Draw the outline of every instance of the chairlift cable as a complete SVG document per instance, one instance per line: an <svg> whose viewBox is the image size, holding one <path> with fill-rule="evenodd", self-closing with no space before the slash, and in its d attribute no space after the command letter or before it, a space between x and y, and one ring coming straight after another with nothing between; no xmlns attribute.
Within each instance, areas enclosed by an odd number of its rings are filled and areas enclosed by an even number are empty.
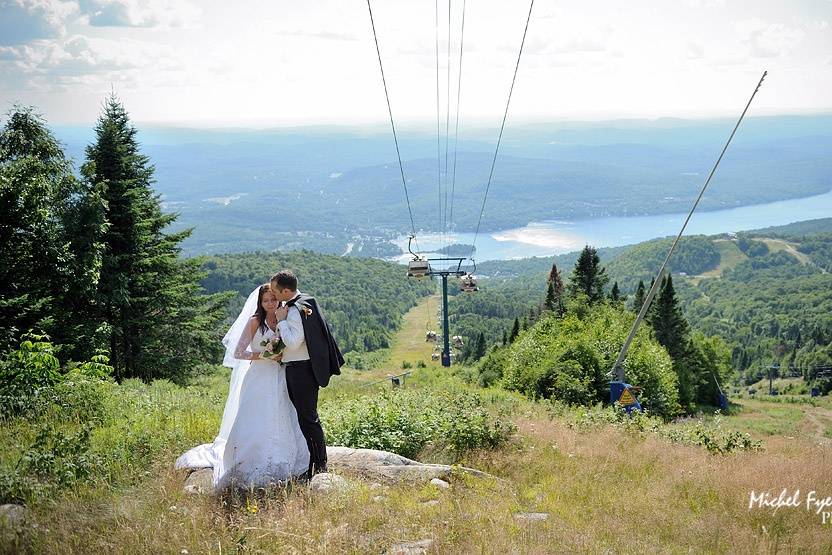
<svg viewBox="0 0 832 555"><path fill-rule="evenodd" d="M435 0L435 47L436 69L436 99L437 121L437 173L438 195L438 222L441 243L442 237L443 221L442 198L441 150L441 119L440 96L439 73L439 19L438 0Z"/></svg>
<svg viewBox="0 0 832 555"><path fill-rule="evenodd" d="M666 267L688 223L691 218L731 142L755 96L759 90L768 72L764 71L745 107L708 176L685 220L680 230L672 244L647 296L631 329L622 347L610 373L619 381L623 380L623 372L622 365L630 344L634 337L640 323L643 319L660 284Z"/></svg>
<svg viewBox="0 0 832 555"><path fill-rule="evenodd" d="M367 2L374 38L380 69L388 110L389 117L395 144L402 182L404 190L411 226L412 233L415 239L416 232L412 209L407 188L396 131L385 77L383 67L374 21L370 0L367 0ZM418 242L416 242L417 252L419 252Z"/></svg>
<svg viewBox="0 0 832 555"><path fill-rule="evenodd" d="M517 59L513 77L507 101L495 151L486 187L482 205L472 245L471 256L473 255L485 208L488 194L490 188L499 148L506 121L511 98L521 58L534 3L534 0L531 0L529 11Z"/></svg>
<svg viewBox="0 0 832 555"><path fill-rule="evenodd" d="M457 161L458 140L459 120L461 89L462 66L464 35L464 29L466 5L466 0L463 0L462 16L459 53L458 74L457 102L456 109L455 136L451 185L451 194L449 218L449 226L453 229L453 212L455 188L455 180Z"/></svg>
<svg viewBox="0 0 832 555"><path fill-rule="evenodd" d="M449 140L450 93L451 61L451 20L452 0L448 0L448 26L447 59L446 96L446 114L445 137L444 183L444 199L443 222L443 229L446 233L445 238L446 246L449 246L449 238L447 233L448 215L448 164Z"/></svg>

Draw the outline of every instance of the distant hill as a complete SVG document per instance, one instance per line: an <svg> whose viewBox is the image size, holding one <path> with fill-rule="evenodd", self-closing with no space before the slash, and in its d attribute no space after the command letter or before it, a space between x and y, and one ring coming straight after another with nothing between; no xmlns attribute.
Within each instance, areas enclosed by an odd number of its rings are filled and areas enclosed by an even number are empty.
<svg viewBox="0 0 832 555"><path fill-rule="evenodd" d="M196 229L185 243L186 254L307 249L353 256L390 256L400 250L388 240L410 232L410 222L392 140L387 129L318 128L252 131L139 128L138 138L156 168L157 188L168 210L181 213L177 225ZM481 230L488 231L511 228L546 219L670 213L687 209L731 128L727 120L661 120L521 125L507 128L495 170ZM832 116L751 118L744 124L700 208L716 209L828 192L832 175ZM461 134L454 183L454 222L458 232L476 227L496 138L496 129L470 129ZM436 135L403 131L400 142L416 230L439 230ZM76 162L81 160L90 130L60 127L55 130Z"/></svg>
<svg viewBox="0 0 832 555"><path fill-rule="evenodd" d="M691 325L707 334L720 336L731 345L734 367L753 374L776 359L807 369L832 362L832 233L804 234L807 230L826 229L829 220L817 220L751 232L730 240L722 235L684 238L670 263L676 289ZM467 334L484 332L491 343L500 341L503 333L509 331L515 318L522 320L534 317L545 296L547 274L553 263L557 264L566 282L573 269L577 252L556 257L490 262L481 265L480 296L459 294L452 301L457 327L453 333ZM618 249L599 249L599 255L610 279L607 292L616 280L623 294L632 297L639 278L648 285L657 272L671 242L669 237Z"/></svg>
<svg viewBox="0 0 832 555"><path fill-rule="evenodd" d="M824 218L797 222L782 226L770 227L748 231L747 234L752 236L775 237L799 237L812 234L832 232L832 218Z"/></svg>

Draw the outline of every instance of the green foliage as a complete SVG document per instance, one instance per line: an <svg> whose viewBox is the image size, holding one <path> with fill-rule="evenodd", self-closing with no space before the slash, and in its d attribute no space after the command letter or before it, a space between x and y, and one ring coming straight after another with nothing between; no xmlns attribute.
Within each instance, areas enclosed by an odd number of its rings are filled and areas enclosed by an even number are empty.
<svg viewBox="0 0 832 555"><path fill-rule="evenodd" d="M433 450L448 452L457 457L469 449L497 447L507 440L515 430L511 423L491 415L478 395L460 392L448 393L421 391L396 390L380 395L327 404L322 407L321 416L329 443L351 447L387 450L412 458L429 445Z"/></svg>
<svg viewBox="0 0 832 555"><path fill-rule="evenodd" d="M115 95L109 95L95 129L97 139L86 150L87 162L83 170L104 189L107 228L101 239L105 246L97 292L100 305L100 317L107 324L109 352L116 378L139 377L148 380L157 377L179 378L219 353L217 324L222 318L228 296L223 294L204 295L199 285L202 276L199 260L179 260L180 244L191 232L165 233L165 229L175 221L176 215L162 213L159 199L153 189L154 168L147 157L140 153L136 129L130 122L128 114Z"/></svg>
<svg viewBox="0 0 832 555"><path fill-rule="evenodd" d="M607 264L607 273L618 281L620 287L625 291L634 291L639 280L646 281L655 276L666 256L672 243L672 238L663 238L640 243L627 249L625 254L616 257ZM716 267L720 261L720 254L712 239L704 236L689 236L681 239L669 263L669 269L674 273L682 272L691 275L701 274Z"/></svg>
<svg viewBox="0 0 832 555"><path fill-rule="evenodd" d="M46 336L30 335L21 342L19 349L9 352L0 363L0 415L7 417L20 415L40 408L50 394L52 388L62 379L59 370L60 364L55 354L55 349Z"/></svg>
<svg viewBox="0 0 832 555"><path fill-rule="evenodd" d="M492 381L492 376L500 375L503 387L521 392L532 398L552 398L575 404L589 405L605 401L609 394L609 372L632 323L634 316L622 308L601 304L582 314L570 308L564 318L545 317L502 353L489 355L479 367L484 382ZM643 388L642 402L655 413L667 418L679 412L676 378L671 369L671 361L666 352L649 337L648 331L642 328L631 345L625 364L628 381Z"/></svg>
<svg viewBox="0 0 832 555"><path fill-rule="evenodd" d="M661 419L644 412L635 411L630 414L617 405L604 407L600 406L576 408L554 399L549 406L550 414L566 420L568 426L583 431L592 432L603 426L612 426L634 435L643 436L649 434L656 435L675 443L704 447L712 454L723 455L738 451L758 451L762 449L762 442L752 439L749 434L724 428L722 417L717 413L716 417L707 422L700 418L693 423L681 424L667 424Z"/></svg>
<svg viewBox="0 0 832 555"><path fill-rule="evenodd" d="M207 272L201 282L207 292L236 291L235 296L228 305L227 318L235 317L241 309L247 296L258 284L266 282L280 269L289 269L299 277L299 290L313 295L319 300L342 351L372 351L388 347L392 339L392 334L399 326L403 315L422 298L434 291L434 284L429 280L418 281L406 278L402 265L371 259L360 259L319 254L306 251L291 253L259 253L220 255L204 258L203 267Z"/></svg>
<svg viewBox="0 0 832 555"><path fill-rule="evenodd" d="M0 353L16 346L22 334L30 330L48 334L64 347L62 357L85 358L93 353L99 342L98 324L92 316L102 250L100 236L105 226L100 186L93 185L83 171L81 180L74 176L72 165L40 115L32 108L14 107L0 133L0 259L3 263L0 267Z"/></svg>
<svg viewBox="0 0 832 555"><path fill-rule="evenodd" d="M580 254L569 280L568 291L572 297L579 293L585 294L591 304L600 301L604 298L604 287L609 279L604 268L600 264L600 259L595 248L587 245Z"/></svg>
<svg viewBox="0 0 832 555"><path fill-rule="evenodd" d="M746 234L739 234L737 241L737 247L749 257L760 257L769 254L769 248L766 243L749 238Z"/></svg>

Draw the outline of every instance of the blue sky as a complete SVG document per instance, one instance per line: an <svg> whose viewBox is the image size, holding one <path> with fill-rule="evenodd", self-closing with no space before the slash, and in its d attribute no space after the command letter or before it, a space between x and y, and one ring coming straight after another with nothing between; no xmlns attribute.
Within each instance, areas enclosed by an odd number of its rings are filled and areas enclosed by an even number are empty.
<svg viewBox="0 0 832 555"><path fill-rule="evenodd" d="M107 92L115 89L136 121L160 124L262 126L337 123L384 122L387 114L365 0L316 1L58 0L0 0L0 106L5 112L14 101L38 106L51 123L92 123ZM754 114L832 112L832 0L754 1L712 0L652 0L564 2L536 0L510 112L512 120L736 116L765 68L771 74L754 105ZM395 117L402 122L436 123L436 3L439 7L440 111L443 122L448 96L455 108L462 0L450 2L451 89L447 89L449 1L374 0L373 7ZM500 121L529 4L524 1L467 0L460 117L463 125Z"/></svg>

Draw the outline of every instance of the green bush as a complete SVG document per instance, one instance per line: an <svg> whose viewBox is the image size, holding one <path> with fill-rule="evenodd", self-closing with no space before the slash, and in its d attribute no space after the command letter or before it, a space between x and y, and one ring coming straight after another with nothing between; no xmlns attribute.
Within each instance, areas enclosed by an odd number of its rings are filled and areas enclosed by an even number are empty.
<svg viewBox="0 0 832 555"><path fill-rule="evenodd" d="M632 323L634 315L618 307L607 305L597 305L577 313L571 312L561 320L553 316L545 317L506 348L488 355L479 366L480 381L487 384L501 376L501 385L507 389L518 391L534 399L553 398L570 404L589 405L607 401L609 394L609 373ZM624 363L627 381L642 388L641 403L653 413L667 419L680 412L677 379L666 351L651 338L647 327L642 327L631 345Z"/></svg>
<svg viewBox="0 0 832 555"><path fill-rule="evenodd" d="M480 395L458 392L444 394L424 391L394 390L375 397L367 397L341 402L332 402L322 406L321 415L329 444L391 451L406 457L414 457L429 444L435 449L450 452L456 457L468 449L496 447L506 441L515 430L510 422L492 416L484 405Z"/></svg>
<svg viewBox="0 0 832 555"><path fill-rule="evenodd" d="M17 350L10 351L0 363L0 415L7 417L20 415L40 409L51 397L52 387L60 381L59 361L55 355L55 349L46 336L30 334L24 338Z"/></svg>

